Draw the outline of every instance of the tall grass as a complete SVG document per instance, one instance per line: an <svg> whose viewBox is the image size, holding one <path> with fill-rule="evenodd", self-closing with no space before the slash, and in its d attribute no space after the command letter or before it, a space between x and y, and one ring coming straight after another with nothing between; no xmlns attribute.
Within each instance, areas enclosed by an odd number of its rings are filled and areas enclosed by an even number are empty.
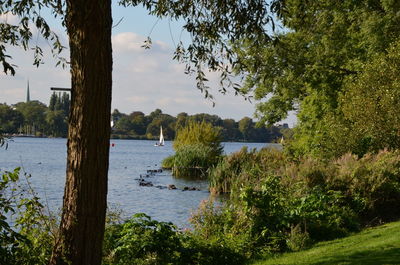
<svg viewBox="0 0 400 265"><path fill-rule="evenodd" d="M219 161L222 154L223 148L221 144L221 135L219 129L206 122L197 123L192 121L186 126L179 130L174 141L173 146L176 152L175 154L163 160L162 164L164 168L172 169L173 176L177 177L200 178L207 178L208 169L216 165Z"/></svg>
<svg viewBox="0 0 400 265"><path fill-rule="evenodd" d="M283 169L286 162L284 155L281 151L274 149L264 148L259 151L255 149L249 151L246 146L241 149L241 150L223 158L215 167L210 170L209 177L210 188L211 192L218 194L223 193L237 192L242 186L246 186L250 184L255 186L259 183L261 176L248 173L253 169L258 168L265 172L269 172L272 174L279 174Z"/></svg>
<svg viewBox="0 0 400 265"><path fill-rule="evenodd" d="M215 156L212 148L201 144L193 144L180 147L173 157L167 159L172 159L172 171L173 175L177 177L206 178L207 174L208 168L215 165L218 161L218 157Z"/></svg>

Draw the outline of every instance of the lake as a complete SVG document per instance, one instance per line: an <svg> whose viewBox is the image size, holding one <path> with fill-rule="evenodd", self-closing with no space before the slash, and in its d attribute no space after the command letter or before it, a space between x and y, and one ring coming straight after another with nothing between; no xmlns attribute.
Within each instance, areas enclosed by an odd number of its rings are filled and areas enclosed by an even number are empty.
<svg viewBox="0 0 400 265"><path fill-rule="evenodd" d="M170 221L182 228L188 227L188 219L190 215L198 206L201 201L207 199L209 195L207 181L200 181L179 179L173 178L169 171L164 171L144 178L153 183L153 187L140 186L138 180L141 175L147 175L147 170L159 169L162 160L173 153L172 141L166 141L164 147L154 147L154 141L138 140L111 140L110 154L108 199L109 205L113 208L122 209L124 218L139 212L143 212L160 221ZM23 171L31 175L30 181L34 189L42 200L53 212L61 208L65 181L66 159L66 139L48 138L38 138L20 137L12 140L8 145L8 149L0 148L0 171L10 171L17 167L21 167ZM224 143L224 152L228 154L240 150L244 145L250 148L261 148L267 145L279 148L278 144L252 143ZM175 190L161 189L154 186L166 186L172 183L179 189ZM185 186L197 187L200 191L181 191Z"/></svg>

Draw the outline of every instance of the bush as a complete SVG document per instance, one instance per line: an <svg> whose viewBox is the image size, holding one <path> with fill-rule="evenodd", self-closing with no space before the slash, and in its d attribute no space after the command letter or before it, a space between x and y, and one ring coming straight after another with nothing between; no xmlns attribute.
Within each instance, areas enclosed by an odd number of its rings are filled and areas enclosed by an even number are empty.
<svg viewBox="0 0 400 265"><path fill-rule="evenodd" d="M220 130L205 122L199 123L191 122L186 126L178 131L173 146L176 151L175 154L163 160L162 164L164 168L172 169L173 175L177 177L206 177L207 170L211 167L217 164L222 154L222 150Z"/></svg>
<svg viewBox="0 0 400 265"><path fill-rule="evenodd" d="M357 211L364 224L368 224L391 221L400 218L400 151L390 152L386 150L382 150L376 154L367 154L359 160L356 156L346 155L337 160L338 174L334 175L327 179L327 184L331 189L340 190L346 195L349 201Z"/></svg>
<svg viewBox="0 0 400 265"><path fill-rule="evenodd" d="M153 220L148 216L144 214L137 214L122 224L116 224L107 227L105 234L103 264L122 264L126 265L135 264L216 264L239 264L243 263L243 258L228 248L220 244L212 244L195 237L190 232L179 232L172 223L160 222Z"/></svg>
<svg viewBox="0 0 400 265"><path fill-rule="evenodd" d="M303 231L300 224L297 225L293 226L292 226L289 233L286 241L288 248L292 251L300 251L305 249L309 247L311 243L310 237L307 231Z"/></svg>
<svg viewBox="0 0 400 265"><path fill-rule="evenodd" d="M200 123L192 121L190 121L186 126L177 131L176 137L173 143L173 148L177 151L181 148L185 146L196 144L201 144L211 148L213 157L217 157L222 154L223 150L221 143L222 136L219 128L215 127L211 124L204 121Z"/></svg>
<svg viewBox="0 0 400 265"><path fill-rule="evenodd" d="M177 150L175 154L166 158L162 162L162 167L168 169L172 169L173 176L177 177L196 178L203 178L207 177L207 172L210 167L214 166L218 162L220 158L214 156L211 148L202 144L193 144L184 146Z"/></svg>
<svg viewBox="0 0 400 265"><path fill-rule="evenodd" d="M252 183L252 185L258 185L261 175L260 177L256 174L249 175L248 172L253 168L258 168L263 171L273 174L279 174L279 173L286 163L286 160L283 153L277 149L264 148L259 151L254 150L248 151L247 147L243 147L241 150L223 158L215 167L211 169L209 176L210 190L214 193L218 194L222 193L237 192L240 190L242 186Z"/></svg>
<svg viewBox="0 0 400 265"><path fill-rule="evenodd" d="M173 157L174 164L172 170L173 175L177 177L206 177L208 168L213 166L219 161L219 157L214 156L214 151L209 147L202 144L193 144L180 147L177 151Z"/></svg>
<svg viewBox="0 0 400 265"><path fill-rule="evenodd" d="M13 172L3 172L0 181L0 264L47 264L51 255L56 227L55 219L43 213L44 209L38 198L30 188L22 185L19 181L20 168L16 168Z"/></svg>
<svg viewBox="0 0 400 265"><path fill-rule="evenodd" d="M174 226L169 223L155 221L145 214L137 214L123 224L111 226L107 229L105 237L105 264L166 264L168 261L174 263L179 257L176 251L182 246Z"/></svg>

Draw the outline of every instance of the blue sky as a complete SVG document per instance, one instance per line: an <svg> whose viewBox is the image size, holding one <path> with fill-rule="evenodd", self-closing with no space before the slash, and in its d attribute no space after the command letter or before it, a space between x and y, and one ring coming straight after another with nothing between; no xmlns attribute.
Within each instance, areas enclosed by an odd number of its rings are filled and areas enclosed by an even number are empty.
<svg viewBox="0 0 400 265"><path fill-rule="evenodd" d="M147 15L147 11L141 7L128 8L120 7L113 2L113 16L114 24L123 19L113 30L113 92L112 109L116 108L125 113L129 113L133 111L142 111L147 114L157 108L168 114L175 115L181 112L186 112L190 114L201 113L216 114L223 118L233 118L238 120L246 116L252 117L255 109L254 105L240 97L232 94L222 95L218 92L218 75L212 72L209 77L216 104L214 108L211 101L204 99L204 95L196 89L194 78L184 74L184 66L172 60L174 46L177 41L188 41L190 36L182 30L182 21L159 20L152 16ZM55 63L48 51L48 44L42 40L38 41L47 51L44 64L37 68L32 65L33 59L32 53L13 48L9 50L13 58L13 62L18 66L16 76L7 76L2 73L0 75L0 102L11 104L25 100L27 79L29 79L31 94L31 99L36 99L48 104L51 93L50 86L70 87L70 80L69 69L54 68ZM61 23L51 18L49 23L60 36L67 47L67 37ZM153 43L152 49L146 50L140 47L150 32ZM295 121L294 115L286 121L292 126ZM12 21L12 17L8 16L7 21ZM2 16L0 21L6 19Z"/></svg>

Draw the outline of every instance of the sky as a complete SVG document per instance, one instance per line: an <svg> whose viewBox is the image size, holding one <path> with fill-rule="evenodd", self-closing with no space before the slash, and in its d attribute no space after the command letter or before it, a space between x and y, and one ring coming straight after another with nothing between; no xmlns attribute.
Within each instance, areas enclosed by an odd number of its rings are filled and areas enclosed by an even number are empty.
<svg viewBox="0 0 400 265"><path fill-rule="evenodd" d="M176 116L179 112L185 112L189 114L204 113L215 114L223 118L231 118L238 120L246 116L253 118L255 107L254 103L247 101L242 96L237 96L231 91L224 95L218 92L218 74L212 73L208 76L210 80L211 92L214 97L215 106L197 89L194 77L184 74L184 65L180 64L172 59L175 45L179 40L186 42L190 36L182 30L182 21L159 20L155 17L148 15L146 10L140 7L134 7L128 8L120 7L113 2L113 16L114 26L112 34L113 56L113 83L112 108L128 114L134 111L141 111L148 114L157 108L168 114ZM33 38L45 50L44 63L38 69L33 64L33 53L16 48L7 48L13 58L12 62L17 66L15 76L10 76L0 72L0 103L14 104L26 100L26 91L28 80L30 88L30 98L48 104L51 94L50 87L70 87L70 70L55 66L56 62L52 57L49 51L49 44L41 38ZM61 26L61 22L53 19L50 14L44 14L52 28L61 38L63 44L67 47L67 37L65 31ZM151 50L142 48L143 42L149 34L152 39L153 43ZM293 114L285 121L292 127L295 123L295 118ZM12 22L14 18L10 16L1 16L0 21ZM68 57L67 50L63 56Z"/></svg>

